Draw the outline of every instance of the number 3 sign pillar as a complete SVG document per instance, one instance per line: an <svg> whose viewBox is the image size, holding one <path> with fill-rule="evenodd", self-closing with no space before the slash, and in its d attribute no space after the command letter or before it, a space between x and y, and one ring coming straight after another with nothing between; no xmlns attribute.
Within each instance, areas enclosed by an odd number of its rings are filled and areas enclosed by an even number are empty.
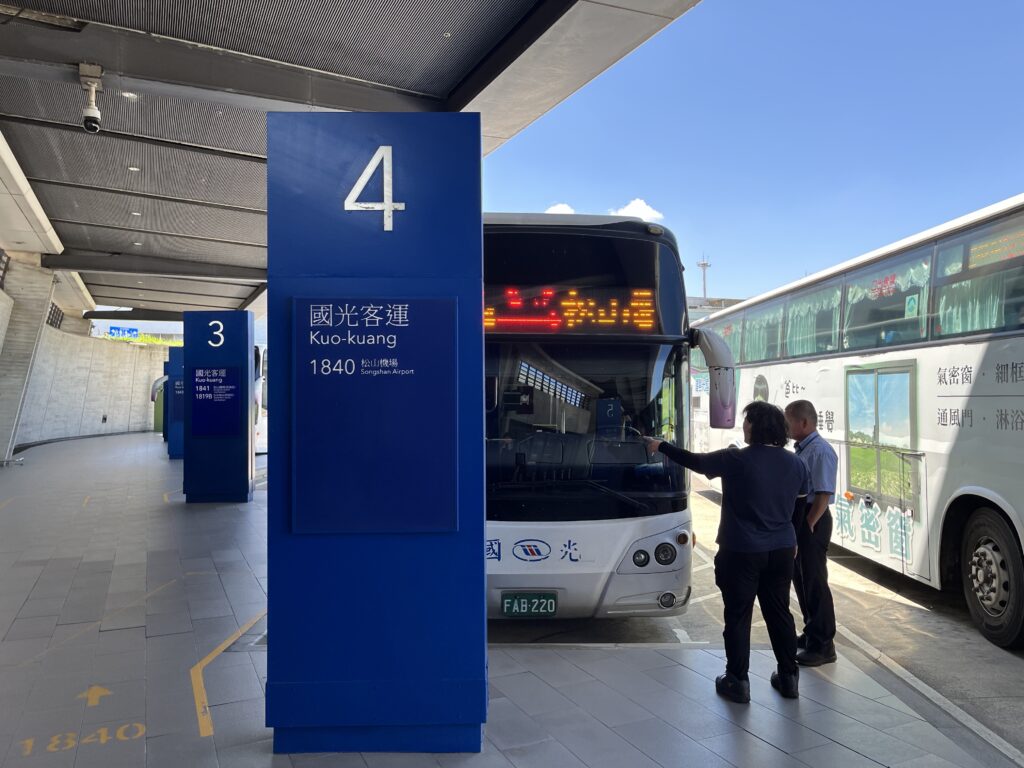
<svg viewBox="0 0 1024 768"><path fill-rule="evenodd" d="M272 375L268 497L269 621L267 724L275 728L274 751L386 751L478 752L487 708L484 531L482 245L479 115L473 114L268 114L268 302Z"/></svg>
<svg viewBox="0 0 1024 768"><path fill-rule="evenodd" d="M253 314L247 311L212 311L184 313L184 376L185 394L184 491L187 503L246 502L253 499L255 461L254 429L256 412Z"/></svg>

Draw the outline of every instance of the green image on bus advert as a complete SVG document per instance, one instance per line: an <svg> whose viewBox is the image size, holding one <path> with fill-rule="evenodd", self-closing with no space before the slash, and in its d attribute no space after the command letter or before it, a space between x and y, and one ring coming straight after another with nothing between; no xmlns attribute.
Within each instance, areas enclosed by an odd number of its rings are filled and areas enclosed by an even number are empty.
<svg viewBox="0 0 1024 768"><path fill-rule="evenodd" d="M919 294L911 294L905 298L905 318L917 318L919 311Z"/></svg>

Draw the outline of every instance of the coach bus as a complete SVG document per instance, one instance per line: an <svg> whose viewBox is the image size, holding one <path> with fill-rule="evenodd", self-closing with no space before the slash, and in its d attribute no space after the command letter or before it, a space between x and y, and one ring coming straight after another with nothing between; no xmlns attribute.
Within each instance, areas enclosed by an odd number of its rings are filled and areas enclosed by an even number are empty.
<svg viewBox="0 0 1024 768"><path fill-rule="evenodd" d="M796 399L810 399L818 410L818 429L840 456L833 543L934 587L963 590L973 620L988 639L1004 648L1024 645L1024 569L1021 542L1024 531L1024 309L1024 195L1017 196L708 316L695 325L720 333L737 358L736 395L740 403L758 398L783 406ZM710 450L728 445L737 435L707 430L707 377L697 353L692 376L695 450Z"/></svg>
<svg viewBox="0 0 1024 768"><path fill-rule="evenodd" d="M689 347L702 343L715 368L709 388L726 393L714 423L733 424L731 364L726 345L688 328L682 270L674 237L663 227L620 217L505 214L485 217L485 364L487 521L485 551L489 616L493 618L663 616L682 614L689 600L693 537L684 470L645 450L644 434L681 444L688 443Z"/></svg>

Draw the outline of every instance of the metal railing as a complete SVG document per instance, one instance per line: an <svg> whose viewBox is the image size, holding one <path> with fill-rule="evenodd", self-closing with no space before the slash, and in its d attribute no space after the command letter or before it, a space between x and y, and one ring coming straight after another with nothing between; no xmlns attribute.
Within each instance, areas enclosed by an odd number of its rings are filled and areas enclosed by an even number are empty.
<svg viewBox="0 0 1024 768"><path fill-rule="evenodd" d="M5 286L5 282L10 262L10 256L0 248L0 290L3 290Z"/></svg>

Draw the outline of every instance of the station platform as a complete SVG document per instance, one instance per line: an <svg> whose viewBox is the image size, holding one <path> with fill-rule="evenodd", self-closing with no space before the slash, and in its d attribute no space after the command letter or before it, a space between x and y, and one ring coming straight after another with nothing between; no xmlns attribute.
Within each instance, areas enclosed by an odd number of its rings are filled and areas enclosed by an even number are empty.
<svg viewBox="0 0 1024 768"><path fill-rule="evenodd" d="M430 766L546 768L807 767L971 768L1011 765L855 650L844 650L837 664L802 672L800 700L783 700L767 683L775 661L763 647L751 654L752 703L738 706L715 696L713 678L725 668L721 649L696 645L492 645L490 649L490 713L482 755L363 754L271 755L272 731L263 725L266 672L266 492L259 490L251 504L185 505L181 491L181 462L169 462L160 437L146 432L41 445L19 454L20 464L0 470L0 766L193 768L241 766L368 768Z"/></svg>

